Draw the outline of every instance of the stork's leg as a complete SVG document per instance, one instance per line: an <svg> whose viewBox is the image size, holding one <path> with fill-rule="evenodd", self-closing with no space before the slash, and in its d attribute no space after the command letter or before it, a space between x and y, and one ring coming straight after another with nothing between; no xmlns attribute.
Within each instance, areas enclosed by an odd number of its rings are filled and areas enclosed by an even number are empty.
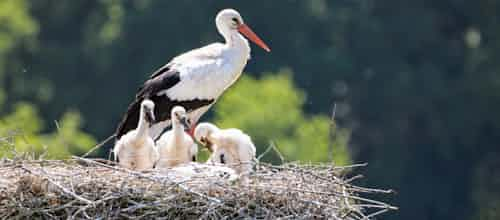
<svg viewBox="0 0 500 220"><path fill-rule="evenodd" d="M203 114L213 105L213 104L214 103L210 104L195 110L189 113L189 117L191 121L191 128L187 131L186 131L194 140L194 131L198 122L198 121Z"/></svg>
<svg viewBox="0 0 500 220"><path fill-rule="evenodd" d="M195 127L196 129L196 125L194 122L190 129L186 131L193 139L195 139L194 135Z"/></svg>

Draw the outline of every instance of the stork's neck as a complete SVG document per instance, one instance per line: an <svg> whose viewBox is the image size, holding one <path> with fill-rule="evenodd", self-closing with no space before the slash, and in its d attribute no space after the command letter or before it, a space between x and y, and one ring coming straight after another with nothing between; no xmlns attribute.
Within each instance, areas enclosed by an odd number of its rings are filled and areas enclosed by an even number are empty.
<svg viewBox="0 0 500 220"><path fill-rule="evenodd" d="M250 47L248 42L241 34L236 31L232 30L234 31L229 31L225 33L222 33L224 37L226 42L225 43L228 49L234 50L239 52L242 53L242 57L245 61L249 58L250 54Z"/></svg>
<svg viewBox="0 0 500 220"><path fill-rule="evenodd" d="M184 132L184 127L178 122L174 120L172 120L172 127L174 138L181 137L182 137L182 136Z"/></svg>
<svg viewBox="0 0 500 220"><path fill-rule="evenodd" d="M184 127L180 124L174 120L172 120L172 135L170 141L170 142L165 150L171 155L174 155L174 158L171 159L177 160L181 159L180 155L187 155L187 148L183 147L178 147L183 145L184 139Z"/></svg>
<svg viewBox="0 0 500 220"><path fill-rule="evenodd" d="M136 136L138 138L144 137L148 136L148 130L149 124L145 119L145 113L141 110L140 119L139 119Z"/></svg>

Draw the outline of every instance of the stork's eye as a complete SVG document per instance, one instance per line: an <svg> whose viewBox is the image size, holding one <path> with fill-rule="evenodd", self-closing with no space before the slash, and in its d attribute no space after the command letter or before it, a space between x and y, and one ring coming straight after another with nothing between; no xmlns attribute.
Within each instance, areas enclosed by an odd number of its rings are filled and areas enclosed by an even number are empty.
<svg viewBox="0 0 500 220"><path fill-rule="evenodd" d="M220 157L220 162L223 164L227 163L226 162L224 154L221 154Z"/></svg>
<svg viewBox="0 0 500 220"><path fill-rule="evenodd" d="M234 23L239 24L239 22L237 18L234 17L231 19Z"/></svg>

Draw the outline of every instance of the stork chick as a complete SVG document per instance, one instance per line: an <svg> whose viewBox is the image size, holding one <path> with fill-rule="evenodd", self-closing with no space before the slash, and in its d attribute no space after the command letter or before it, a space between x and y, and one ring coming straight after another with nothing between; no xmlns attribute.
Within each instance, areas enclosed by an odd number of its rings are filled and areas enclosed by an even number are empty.
<svg viewBox="0 0 500 220"><path fill-rule="evenodd" d="M252 164L251 163L255 157L256 153L256 149L250 137L238 129L233 128L227 129L221 129L210 123L200 123L195 129L194 135L197 141L204 145L211 152L211 156L207 162L224 164L236 170L239 174L251 172L252 168Z"/></svg>
<svg viewBox="0 0 500 220"><path fill-rule="evenodd" d="M189 162L196 161L197 147L191 136L184 132L190 128L190 124L189 119L184 108L180 106L176 106L171 110L172 125L172 129L169 131L163 134L157 142L160 158L157 164L157 167L160 168L172 167Z"/></svg>
<svg viewBox="0 0 500 220"><path fill-rule="evenodd" d="M141 104L138 127L135 129L130 131L119 139L116 143L114 149L114 153L115 159L118 159L120 165L128 169L139 170L152 169L159 156L153 140L149 135L149 126L155 121L154 110L154 103L149 100L144 100Z"/></svg>

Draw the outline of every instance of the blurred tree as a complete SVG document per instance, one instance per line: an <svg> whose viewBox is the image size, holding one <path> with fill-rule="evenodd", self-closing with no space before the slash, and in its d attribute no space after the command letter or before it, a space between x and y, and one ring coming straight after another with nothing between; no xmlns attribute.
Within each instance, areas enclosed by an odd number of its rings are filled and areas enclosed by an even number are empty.
<svg viewBox="0 0 500 220"><path fill-rule="evenodd" d="M17 79L22 78L22 70L23 60L19 58L20 50L33 51L35 45L35 37L38 31L38 25L29 12L28 2L24 0L5 0L0 2L0 101L6 101L3 99L8 98L16 91L24 92L33 88L24 87L24 84L15 83L11 82L13 78ZM17 75L13 77L11 73L7 73L13 69L17 69ZM6 87L9 92L9 96L5 97L4 94ZM5 110L0 105L0 113Z"/></svg>
<svg viewBox="0 0 500 220"><path fill-rule="evenodd" d="M76 112L69 112L64 114L61 120L57 125L57 129L51 133L41 133L44 123L40 118L36 109L33 105L25 103L18 103L15 107L13 112L1 118L0 119L0 137L4 138L0 144L0 157L7 156L12 156L13 150L17 152L29 152L38 155L44 154L48 158L52 158L63 159L67 158L71 155L79 155L84 153L95 145L95 140L89 135L80 130L81 122L80 115Z"/></svg>
<svg viewBox="0 0 500 220"><path fill-rule="evenodd" d="M500 166L500 159L499 161L500 154L496 153L497 154L492 154L485 158L477 168L474 178L473 185L473 197L477 211L477 213L470 219L489 220L495 220L500 219L500 212L497 210L500 210L500 177L498 174L498 170Z"/></svg>
<svg viewBox="0 0 500 220"><path fill-rule="evenodd" d="M270 142L274 142L282 153L287 161L299 160L303 162L309 162L328 161L328 147L330 119L323 115L317 115L309 116L302 111L305 98L304 92L295 87L291 79L292 72L288 70L283 70L277 73L265 73L261 79L255 79L245 74L235 86L231 88L215 105L215 123L222 128L228 128L232 127L239 128L250 135L255 143L260 154L269 146ZM338 164L350 164L350 157L347 148L347 144L349 136L349 130L339 128L337 137L334 143L334 162ZM273 158L266 158L278 162L275 154Z"/></svg>

